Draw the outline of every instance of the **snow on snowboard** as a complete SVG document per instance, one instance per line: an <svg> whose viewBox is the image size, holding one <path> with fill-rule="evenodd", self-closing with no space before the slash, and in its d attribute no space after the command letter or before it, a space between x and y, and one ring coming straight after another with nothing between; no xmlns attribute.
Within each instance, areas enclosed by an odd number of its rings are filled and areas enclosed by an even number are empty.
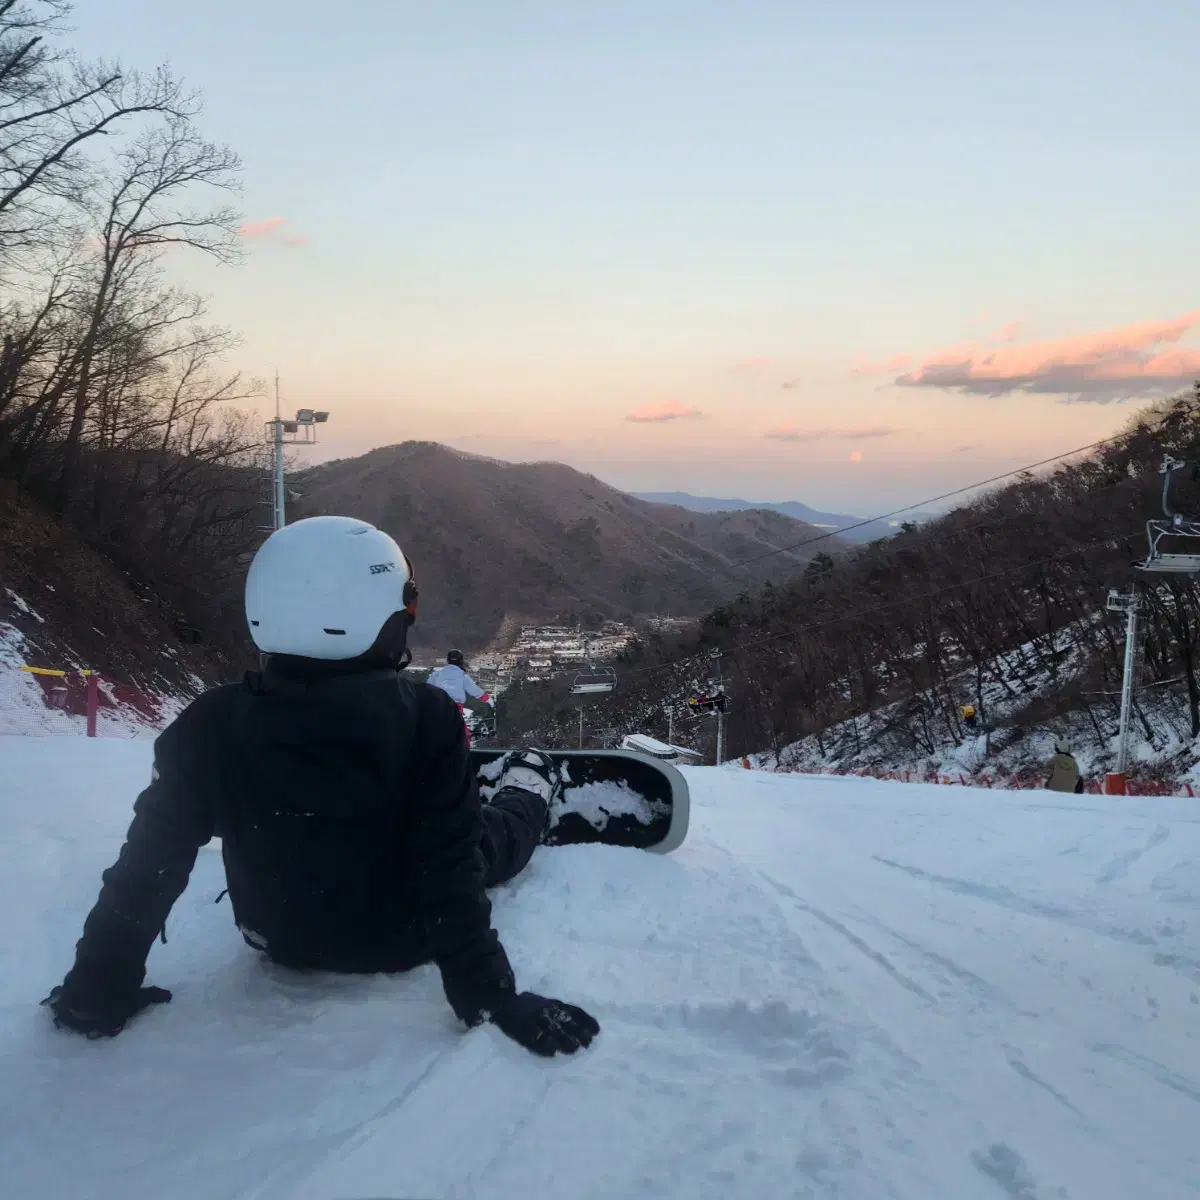
<svg viewBox="0 0 1200 1200"><path fill-rule="evenodd" d="M545 751L563 771L565 787L551 814L551 826L545 842L549 845L597 843L638 848L665 854L677 849L685 840L689 822L689 788L682 774L673 766L632 751L618 750ZM505 748L471 748L471 758L485 801L493 794L501 760L507 752Z"/></svg>

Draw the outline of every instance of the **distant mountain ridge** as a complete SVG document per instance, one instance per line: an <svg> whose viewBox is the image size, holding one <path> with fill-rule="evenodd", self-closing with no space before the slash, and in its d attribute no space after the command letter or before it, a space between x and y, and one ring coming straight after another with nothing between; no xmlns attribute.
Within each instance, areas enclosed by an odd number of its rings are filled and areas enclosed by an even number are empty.
<svg viewBox="0 0 1200 1200"><path fill-rule="evenodd" d="M899 529L903 519L919 522L930 519L933 514L922 512L914 512L890 521L871 521L860 528L849 528L860 524L865 519L858 516L822 512L797 501L772 502L698 496L683 492L637 492L631 494L640 499L655 503L675 505L695 512L708 513L759 510L773 511L813 526L824 532L838 532L848 542L864 543L891 535Z"/></svg>
<svg viewBox="0 0 1200 1200"><path fill-rule="evenodd" d="M374 450L360 457L330 461L289 476L302 497L292 518L334 512L367 520L392 534L413 559L422 597L413 646L423 654L454 644L468 651L484 649L507 621L583 623L654 616L700 616L749 588L798 575L816 552L845 550L844 543L826 537L810 549L800 545L826 533L781 512L762 509L705 513L641 500L561 463L514 463L468 454L432 442L408 442Z"/></svg>

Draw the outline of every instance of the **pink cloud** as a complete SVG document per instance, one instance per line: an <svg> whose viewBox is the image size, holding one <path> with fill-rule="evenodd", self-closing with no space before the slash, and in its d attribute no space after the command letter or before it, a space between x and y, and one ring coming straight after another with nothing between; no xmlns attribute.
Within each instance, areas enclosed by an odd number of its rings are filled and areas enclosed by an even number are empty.
<svg viewBox="0 0 1200 1200"><path fill-rule="evenodd" d="M676 420L701 418L704 414L696 407L691 405L683 406L673 400L662 404L646 406L629 412L625 419L632 422L642 423L665 422Z"/></svg>
<svg viewBox="0 0 1200 1200"><path fill-rule="evenodd" d="M768 439L789 442L811 442L834 439L843 440L856 440L875 439L891 436L898 432L895 428L880 426L859 426L843 428L831 428L803 430L790 423L769 429L763 436Z"/></svg>
<svg viewBox="0 0 1200 1200"><path fill-rule="evenodd" d="M945 388L971 394L1000 395L1016 391L1069 396L1079 400L1104 401L1174 390L1200 376L1200 351L1185 348L1161 349L1179 341L1200 323L1200 308L1172 319L1147 321L1067 338L997 348L966 345L940 351L894 381L899 386Z"/></svg>
<svg viewBox="0 0 1200 1200"><path fill-rule="evenodd" d="M246 222L239 226L239 235L246 240L274 240L287 222L287 218L272 216L259 221ZM293 248L305 247L309 240L305 234L285 234L279 239L286 245Z"/></svg>
<svg viewBox="0 0 1200 1200"><path fill-rule="evenodd" d="M775 365L775 360L769 357L759 356L743 359L733 364L733 370L740 372L750 372L762 370Z"/></svg>
<svg viewBox="0 0 1200 1200"><path fill-rule="evenodd" d="M790 423L774 427L765 432L763 436L768 439L790 442L810 442L822 440L832 436L832 431L827 429L809 430L800 430Z"/></svg>
<svg viewBox="0 0 1200 1200"><path fill-rule="evenodd" d="M882 426L859 426L838 431L835 436L841 438L855 440L874 439L892 436L899 432L896 428Z"/></svg>
<svg viewBox="0 0 1200 1200"><path fill-rule="evenodd" d="M1020 322L1013 321L1002 326L1000 330L993 334L991 340L995 342L1008 343L1016 340L1020 327Z"/></svg>
<svg viewBox="0 0 1200 1200"><path fill-rule="evenodd" d="M252 240L270 237L285 224L285 218L274 216L258 221L245 222L238 228L239 235L248 240Z"/></svg>
<svg viewBox="0 0 1200 1200"><path fill-rule="evenodd" d="M970 320L975 324L987 324L990 319L990 311L986 309Z"/></svg>

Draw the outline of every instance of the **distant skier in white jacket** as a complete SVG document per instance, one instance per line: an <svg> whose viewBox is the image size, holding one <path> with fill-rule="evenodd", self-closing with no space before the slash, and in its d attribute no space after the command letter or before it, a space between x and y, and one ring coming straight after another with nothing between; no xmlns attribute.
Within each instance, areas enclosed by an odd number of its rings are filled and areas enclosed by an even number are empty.
<svg viewBox="0 0 1200 1200"><path fill-rule="evenodd" d="M467 698L478 699L494 708L496 700L488 693L482 690L465 671L463 654L460 650L452 649L448 652L446 665L437 668L430 673L426 682L443 690L454 700L460 712L464 711ZM468 742L470 739L470 732L468 728Z"/></svg>

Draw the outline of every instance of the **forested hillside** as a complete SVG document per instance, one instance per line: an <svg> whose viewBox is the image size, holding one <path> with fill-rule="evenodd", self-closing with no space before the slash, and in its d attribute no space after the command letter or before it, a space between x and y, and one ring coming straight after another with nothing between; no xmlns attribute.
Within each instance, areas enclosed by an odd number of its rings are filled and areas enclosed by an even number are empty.
<svg viewBox="0 0 1200 1200"><path fill-rule="evenodd" d="M32 504L66 544L77 538L80 564L101 557L130 579L153 610L218 651L219 661L239 657L245 640L237 597L245 557L262 537L264 485L254 466L261 432L238 407L255 389L224 363L234 336L205 322L205 302L179 283L192 256L233 263L240 255L239 216L229 202L239 186L240 164L234 152L205 138L198 97L166 67L145 73L78 56L64 44L66 5L2 4L0 12L0 463L10 523ZM80 643L112 615L93 601L90 579L71 579L78 589L62 607L81 627L57 629L61 641ZM9 528L6 543L19 544L21 529ZM104 658L103 636L91 660ZM145 648L153 662L162 647Z"/></svg>

